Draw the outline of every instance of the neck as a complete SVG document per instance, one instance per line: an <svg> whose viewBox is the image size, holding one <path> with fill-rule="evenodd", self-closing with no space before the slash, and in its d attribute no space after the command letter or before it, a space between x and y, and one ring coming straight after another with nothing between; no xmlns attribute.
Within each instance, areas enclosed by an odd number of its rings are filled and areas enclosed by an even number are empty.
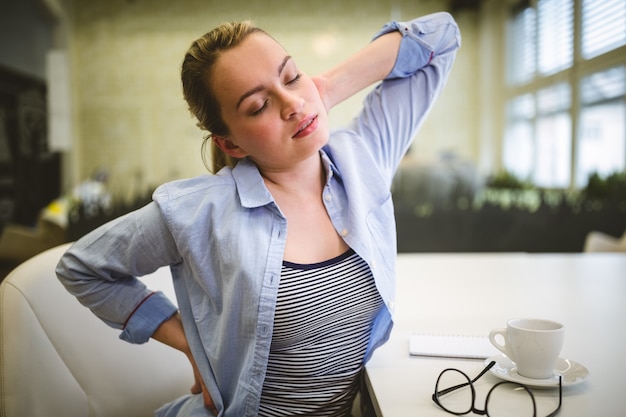
<svg viewBox="0 0 626 417"><path fill-rule="evenodd" d="M272 194L279 193L285 193L293 195L313 193L319 195L323 187L325 180L325 173L321 159L318 153L312 157L287 170L280 170L262 169L260 170L266 185Z"/></svg>

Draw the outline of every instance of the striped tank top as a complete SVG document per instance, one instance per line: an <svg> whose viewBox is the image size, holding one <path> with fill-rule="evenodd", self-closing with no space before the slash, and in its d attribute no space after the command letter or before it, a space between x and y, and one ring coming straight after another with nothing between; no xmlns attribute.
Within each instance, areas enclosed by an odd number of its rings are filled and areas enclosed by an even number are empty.
<svg viewBox="0 0 626 417"><path fill-rule="evenodd" d="M270 354L262 393L259 413L261 417L305 416L333 417L349 415L354 397L359 388L359 375L363 368L363 359L370 337L373 320L383 304L368 265L352 249L340 256L325 262L305 265L284 262L279 287Z"/></svg>

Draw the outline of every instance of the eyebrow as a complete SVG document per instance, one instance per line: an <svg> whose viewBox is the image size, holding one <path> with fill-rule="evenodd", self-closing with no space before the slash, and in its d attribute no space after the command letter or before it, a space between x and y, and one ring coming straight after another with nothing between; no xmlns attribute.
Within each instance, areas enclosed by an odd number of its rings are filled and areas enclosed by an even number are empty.
<svg viewBox="0 0 626 417"><path fill-rule="evenodd" d="M265 87L261 85L259 85L244 93L239 99L236 107L239 108L239 107L244 100L254 94L265 89ZM278 67L278 71L277 72L280 77L281 72L285 69L284 68L288 62L292 57L293 56L287 55Z"/></svg>

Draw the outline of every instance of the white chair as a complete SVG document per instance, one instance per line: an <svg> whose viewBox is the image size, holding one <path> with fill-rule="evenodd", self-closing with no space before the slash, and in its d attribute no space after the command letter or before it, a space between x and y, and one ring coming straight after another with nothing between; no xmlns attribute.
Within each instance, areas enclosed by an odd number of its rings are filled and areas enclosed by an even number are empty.
<svg viewBox="0 0 626 417"><path fill-rule="evenodd" d="M142 345L133 345L118 339L119 331L109 328L66 291L55 276L55 266L68 245L62 245L42 253L26 261L11 272L0 285L0 417L153 417L155 408L188 392L194 380L191 367L184 355L154 340ZM160 289L174 299L169 269L162 268L145 279L151 289Z"/></svg>
<svg viewBox="0 0 626 417"><path fill-rule="evenodd" d="M590 231L586 237L583 250L585 252L626 252L626 230L620 239L602 232L596 231Z"/></svg>

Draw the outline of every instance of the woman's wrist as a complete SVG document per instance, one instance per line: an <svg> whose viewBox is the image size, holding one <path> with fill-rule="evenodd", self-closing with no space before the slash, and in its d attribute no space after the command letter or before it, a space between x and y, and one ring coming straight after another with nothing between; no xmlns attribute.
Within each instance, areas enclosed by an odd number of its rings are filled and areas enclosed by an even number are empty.
<svg viewBox="0 0 626 417"><path fill-rule="evenodd" d="M152 336L152 338L173 348L180 351L190 357L191 352L185 335L180 314L176 313L171 317L159 326Z"/></svg>

